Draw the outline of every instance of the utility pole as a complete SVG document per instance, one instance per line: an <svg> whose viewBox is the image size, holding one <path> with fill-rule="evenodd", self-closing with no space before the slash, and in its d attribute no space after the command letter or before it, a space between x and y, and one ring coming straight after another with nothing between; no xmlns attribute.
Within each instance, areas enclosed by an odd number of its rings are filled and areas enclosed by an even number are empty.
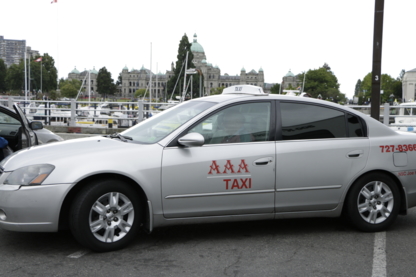
<svg viewBox="0 0 416 277"><path fill-rule="evenodd" d="M375 6L374 27L373 50L372 80L371 105L371 115L374 119L379 120L380 114L380 101L381 79L381 71L382 49L383 21L384 9L384 0L375 0Z"/></svg>

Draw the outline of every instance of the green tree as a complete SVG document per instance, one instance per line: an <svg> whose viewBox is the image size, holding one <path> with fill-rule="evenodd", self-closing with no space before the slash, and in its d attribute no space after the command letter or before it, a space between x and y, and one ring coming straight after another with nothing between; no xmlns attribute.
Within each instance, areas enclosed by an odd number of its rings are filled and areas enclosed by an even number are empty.
<svg viewBox="0 0 416 277"><path fill-rule="evenodd" d="M7 67L2 59L0 59L0 93L5 93L7 89L6 84Z"/></svg>
<svg viewBox="0 0 416 277"><path fill-rule="evenodd" d="M403 69L402 70L400 73L399 77L400 81L402 81L406 71Z"/></svg>
<svg viewBox="0 0 416 277"><path fill-rule="evenodd" d="M116 82L116 86L118 86L122 85L122 74L120 73Z"/></svg>
<svg viewBox="0 0 416 277"><path fill-rule="evenodd" d="M358 79L357 83L356 83L354 96L358 96L361 90L361 81L362 80Z"/></svg>
<svg viewBox="0 0 416 277"><path fill-rule="evenodd" d="M280 84L277 83L273 85L270 90L272 94L279 94L280 90Z"/></svg>
<svg viewBox="0 0 416 277"><path fill-rule="evenodd" d="M146 91L146 89L139 89L137 90L136 90L134 95L136 99L137 98L142 97L145 95Z"/></svg>
<svg viewBox="0 0 416 277"><path fill-rule="evenodd" d="M339 85L337 77L334 74L328 64L325 63L323 66L318 69L313 70L309 70L306 72L304 92L309 93L312 97L317 98L320 94L322 97L322 99L334 100L335 101L338 99L343 101L345 98L345 94L342 94L339 90ZM305 72L299 75L299 80L303 80Z"/></svg>
<svg viewBox="0 0 416 277"><path fill-rule="evenodd" d="M104 95L104 99L105 98L110 95L114 95L116 92L116 84L115 86L114 81L111 77L111 72L107 71L106 67L104 67L99 70L97 77L97 91L102 95Z"/></svg>
<svg viewBox="0 0 416 277"><path fill-rule="evenodd" d="M21 61L19 64L13 64L9 67L7 71L5 80L8 91L9 90L23 91L24 89L24 65Z"/></svg>
<svg viewBox="0 0 416 277"><path fill-rule="evenodd" d="M382 102L389 102L391 94L396 99L401 99L402 95L402 83L400 77L396 79L392 78L389 74L381 74L381 89L383 93L380 98ZM360 96L366 99L371 98L372 84L372 74L370 71L363 79L361 87L361 91Z"/></svg>
<svg viewBox="0 0 416 277"><path fill-rule="evenodd" d="M46 52L42 57L42 62L35 62L36 59L40 57L40 56L35 57L30 63L31 78L32 84L31 83L32 89L36 89L40 90L42 86L42 92L50 92L57 89L58 85L58 78L57 71L53 57L49 56ZM40 79L42 75L42 80Z"/></svg>
<svg viewBox="0 0 416 277"><path fill-rule="evenodd" d="M74 79L66 79L68 80L61 79L59 83L59 85L61 92L61 96L63 97L72 98L76 98L78 94L82 82L80 80Z"/></svg>
<svg viewBox="0 0 416 277"><path fill-rule="evenodd" d="M222 93L224 89L224 87L218 87L216 88L211 88L210 93L210 95L215 95L222 94Z"/></svg>
<svg viewBox="0 0 416 277"><path fill-rule="evenodd" d="M167 85L167 89L168 95L171 95L174 89L176 83L175 95L182 95L183 90L184 74L185 70L191 68L195 68L195 66L192 61L193 61L193 55L190 49L192 44L190 43L186 34L185 33L179 44L178 50L177 59L174 70L174 75L168 80ZM194 97L199 95L199 77L194 77L192 83ZM188 57L187 68L185 68L184 64L186 60L187 51L188 53ZM187 77L187 84L188 84L190 76L189 74Z"/></svg>

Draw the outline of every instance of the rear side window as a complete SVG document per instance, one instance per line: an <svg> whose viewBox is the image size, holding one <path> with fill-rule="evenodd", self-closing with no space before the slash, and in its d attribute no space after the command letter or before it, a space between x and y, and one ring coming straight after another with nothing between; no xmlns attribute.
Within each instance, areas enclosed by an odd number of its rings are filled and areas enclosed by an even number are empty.
<svg viewBox="0 0 416 277"><path fill-rule="evenodd" d="M295 140L318 139L356 137L360 137L364 136L364 130L360 119L356 116L348 114L338 110L321 106L313 105L302 103L286 103L282 102L280 105L280 109L282 128L282 140Z"/></svg>
<svg viewBox="0 0 416 277"><path fill-rule="evenodd" d="M365 130L363 125L362 122L358 116L347 114L347 125L349 136L350 137L364 137L365 135Z"/></svg>

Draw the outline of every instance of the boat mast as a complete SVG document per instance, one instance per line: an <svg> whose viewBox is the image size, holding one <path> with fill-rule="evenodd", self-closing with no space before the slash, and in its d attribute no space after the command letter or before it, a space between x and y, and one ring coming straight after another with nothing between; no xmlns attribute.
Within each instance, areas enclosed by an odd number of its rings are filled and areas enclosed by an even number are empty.
<svg viewBox="0 0 416 277"><path fill-rule="evenodd" d="M188 56L189 51L187 51L186 56L185 64L184 77L184 81L183 94L181 98L181 101L180 102L184 101L186 93L186 72L187 68Z"/></svg>

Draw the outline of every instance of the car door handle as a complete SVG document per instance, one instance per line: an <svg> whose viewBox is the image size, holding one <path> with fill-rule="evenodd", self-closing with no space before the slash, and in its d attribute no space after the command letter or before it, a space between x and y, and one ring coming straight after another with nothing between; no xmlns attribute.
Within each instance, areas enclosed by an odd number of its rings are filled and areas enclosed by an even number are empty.
<svg viewBox="0 0 416 277"><path fill-rule="evenodd" d="M364 153L363 150L354 150L356 151L349 152L348 155L349 158L355 158L359 157Z"/></svg>
<svg viewBox="0 0 416 277"><path fill-rule="evenodd" d="M256 160L252 163L255 165L266 165L272 162L272 158L270 157L264 157L266 158L261 158L257 160Z"/></svg>

